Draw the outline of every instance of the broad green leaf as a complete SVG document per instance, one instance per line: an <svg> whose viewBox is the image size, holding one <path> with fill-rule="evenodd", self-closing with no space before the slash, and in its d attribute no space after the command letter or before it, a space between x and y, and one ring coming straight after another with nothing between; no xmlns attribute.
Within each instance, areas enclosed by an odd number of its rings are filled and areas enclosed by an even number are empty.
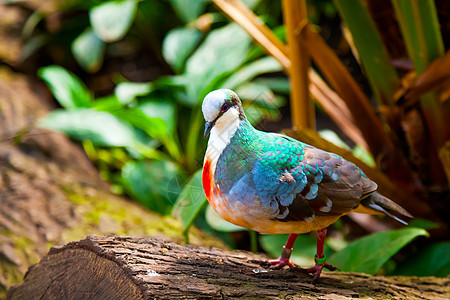
<svg viewBox="0 0 450 300"><path fill-rule="evenodd" d="M405 1L393 0L392 2L395 12L409 56L412 60L417 74L421 74L425 69L427 65L437 58L443 56L445 51L435 4L434 0Z"/></svg>
<svg viewBox="0 0 450 300"><path fill-rule="evenodd" d="M102 146L123 146L134 147L140 140L132 126L109 113L105 112L88 109L68 110L55 110L50 113L40 121L39 126L52 130L62 132L75 139L80 140L91 140L94 144Z"/></svg>
<svg viewBox="0 0 450 300"><path fill-rule="evenodd" d="M281 65L275 58L271 57L264 57L247 65L243 67L228 78L222 85L223 88L235 89L241 85L245 83L262 74L269 73L279 72L283 70Z"/></svg>
<svg viewBox="0 0 450 300"><path fill-rule="evenodd" d="M269 109L274 109L281 106L285 104L281 97L278 97L265 85L258 83L252 81L244 84L239 87L235 90L238 94L242 101L243 98L247 102L251 103L251 105L256 104Z"/></svg>
<svg viewBox="0 0 450 300"><path fill-rule="evenodd" d="M240 86L240 87L235 90L244 102L243 106L247 117L250 123L254 124L258 124L263 118L273 118L278 116L279 112L278 107L283 104L280 97L275 96L272 91L265 86L254 82L250 82Z"/></svg>
<svg viewBox="0 0 450 300"><path fill-rule="evenodd" d="M262 77L264 78L259 78L254 80L253 82L256 83L261 84L266 86L273 91L280 94L284 94L288 95L290 92L290 84L288 79L286 78L280 77L270 78L266 78Z"/></svg>
<svg viewBox="0 0 450 300"><path fill-rule="evenodd" d="M185 61L189 55L197 45L202 37L202 33L198 29L194 28L178 28L169 32L165 37L163 41L162 48L162 53L165 59L172 67L176 72L182 71Z"/></svg>
<svg viewBox="0 0 450 300"><path fill-rule="evenodd" d="M164 121L167 129L165 133L171 135L175 132L176 128L176 112L174 104L170 100L154 99L147 99L147 102L145 98L141 100L143 103L138 106L138 109L144 113L144 114L150 118L156 118L160 119Z"/></svg>
<svg viewBox="0 0 450 300"><path fill-rule="evenodd" d="M114 92L121 104L125 105L131 103L137 96L141 96L146 95L151 92L153 88L153 84L150 82L122 82L118 84L114 90Z"/></svg>
<svg viewBox="0 0 450 300"><path fill-rule="evenodd" d="M409 56L414 64L416 74L422 74L426 69L428 65L436 59L444 55L445 50L435 3L433 0L405 1L393 0L392 2L405 44ZM431 148L435 147L439 148L441 142L437 142L439 133L445 132L447 127L445 114L436 94L432 93L428 93L420 96L421 112L428 121L427 127L432 136L436 136L434 144ZM431 175L437 172L431 167ZM414 135L414 132L407 132L408 135ZM433 152L438 150L429 150Z"/></svg>
<svg viewBox="0 0 450 300"><path fill-rule="evenodd" d="M400 85L399 79L396 70L390 63L390 58L388 52L385 47L383 41L369 12L365 0L333 0L342 18L345 22L353 38L353 42L358 52L362 64L378 103L393 105L392 100Z"/></svg>
<svg viewBox="0 0 450 300"><path fill-rule="evenodd" d="M170 213L175 202L182 189L182 183L186 178L183 172L175 164L170 161L164 160L145 161L131 162L126 164L122 170L122 179L127 189L136 200L149 209L165 215Z"/></svg>
<svg viewBox="0 0 450 300"><path fill-rule="evenodd" d="M111 94L104 97L96 98L92 105L92 108L103 111L115 111L122 108L122 105L119 100L115 94Z"/></svg>
<svg viewBox="0 0 450 300"><path fill-rule="evenodd" d="M75 75L71 72L59 66L53 65L51 66L47 66L39 69L38 74L46 83L48 85L54 96L61 106L67 109L89 107L92 100L93 99L91 94L82 81Z"/></svg>
<svg viewBox="0 0 450 300"><path fill-rule="evenodd" d="M316 253L316 247L317 243L315 237L308 235L299 235L294 245L291 260L293 262L301 267L308 267L314 265L314 257ZM273 257L276 258L280 257L281 252L283 247L288 239L289 235L260 235L260 243L262 248ZM330 251L330 249L326 243L325 245L325 254L328 255Z"/></svg>
<svg viewBox="0 0 450 300"><path fill-rule="evenodd" d="M438 223L428 220L420 218L415 218L408 222L408 227L412 227L421 228L428 230L432 229L436 229L440 227L439 223Z"/></svg>
<svg viewBox="0 0 450 300"><path fill-rule="evenodd" d="M403 229L380 232L361 238L353 242L347 247L331 256L328 263L339 267L341 271L361 272L362 273L373 274L396 253L415 238L419 236L428 236L428 232L423 229L417 228L403 228Z"/></svg>
<svg viewBox="0 0 450 300"><path fill-rule="evenodd" d="M182 159L182 150L179 141L176 125L177 118L176 117L176 112L174 104L172 101L160 99L151 99L147 97L142 99L142 104L136 108L140 111L150 119L159 121L163 123L165 128L159 136L158 138L162 141L165 147L171 156L174 160L179 161Z"/></svg>
<svg viewBox="0 0 450 300"><path fill-rule="evenodd" d="M219 29L213 30L201 45L187 61L186 66L186 73L184 74L187 86L187 104L193 105L197 105L202 101L202 97L212 89L217 88L214 84L221 78L238 68L245 60L249 51L251 40L247 33L238 25L233 23Z"/></svg>
<svg viewBox="0 0 450 300"><path fill-rule="evenodd" d="M341 148L348 150L350 150L350 148L339 136L336 132L326 129L328 130L322 130L318 131L319 135L323 138Z"/></svg>
<svg viewBox="0 0 450 300"><path fill-rule="evenodd" d="M133 126L142 130L149 136L152 138L159 139L167 135L167 126L164 121L160 118L151 118L149 117L139 109L129 108L131 109L123 109L117 110L111 113L113 114L122 120L133 125Z"/></svg>
<svg viewBox="0 0 450 300"><path fill-rule="evenodd" d="M175 204L172 213L176 218L180 219L185 229L189 229L192 224L199 213L205 206L207 202L202 185L202 169L200 169L191 177L184 187Z"/></svg>
<svg viewBox="0 0 450 300"><path fill-rule="evenodd" d="M420 249L414 254L409 256L394 272L395 275L418 276L430 276L445 277L450 274L450 241L445 241L430 245L422 249Z"/></svg>
<svg viewBox="0 0 450 300"><path fill-rule="evenodd" d="M177 14L184 22L188 22L193 20L200 16L203 12L208 1L204 0L170 0L171 3L174 9Z"/></svg>
<svg viewBox="0 0 450 300"><path fill-rule="evenodd" d="M103 41L99 39L90 27L89 27L74 40L71 45L71 49L75 59L80 66L87 71L93 73L97 72L101 67L103 62L104 56L104 51L105 45Z"/></svg>
<svg viewBox="0 0 450 300"><path fill-rule="evenodd" d="M134 0L117 0L113 1L107 1L91 9L89 13L90 18L90 22L97 36L106 42L114 42L123 38L131 26L136 14L138 1Z"/></svg>
<svg viewBox="0 0 450 300"><path fill-rule="evenodd" d="M365 163L370 166L374 168L376 168L376 164L374 159L371 153L364 148L358 145L356 145L352 150L352 154L357 158L358 158Z"/></svg>
<svg viewBox="0 0 450 300"><path fill-rule="evenodd" d="M218 231L225 232L230 232L243 231L247 230L246 228L238 226L235 225L226 221L220 217L214 209L210 206L208 206L206 212L206 220L210 226L214 229Z"/></svg>
<svg viewBox="0 0 450 300"><path fill-rule="evenodd" d="M248 8L253 9L262 1L260 0L242 0L242 1Z"/></svg>

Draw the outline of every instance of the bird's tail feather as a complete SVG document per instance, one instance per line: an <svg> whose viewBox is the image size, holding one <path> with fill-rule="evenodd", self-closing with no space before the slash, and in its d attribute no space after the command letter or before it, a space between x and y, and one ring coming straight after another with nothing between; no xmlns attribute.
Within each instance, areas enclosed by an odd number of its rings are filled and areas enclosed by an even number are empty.
<svg viewBox="0 0 450 300"><path fill-rule="evenodd" d="M406 225L409 224L395 215L404 215L405 216L413 219L413 216L401 206L377 192L374 192L367 197L361 201L361 204L376 211L383 213L396 220Z"/></svg>

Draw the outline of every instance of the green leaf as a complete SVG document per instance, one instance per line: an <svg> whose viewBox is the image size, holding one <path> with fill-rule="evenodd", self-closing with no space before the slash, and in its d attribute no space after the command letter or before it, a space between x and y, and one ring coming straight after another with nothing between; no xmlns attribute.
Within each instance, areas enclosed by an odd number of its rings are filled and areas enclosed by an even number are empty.
<svg viewBox="0 0 450 300"><path fill-rule="evenodd" d="M263 118L272 118L278 116L279 112L278 107L282 105L283 102L280 97L276 97L271 90L264 85L252 82L250 82L240 86L240 87L235 90L244 102L244 110L250 123L255 124L259 123Z"/></svg>
<svg viewBox="0 0 450 300"><path fill-rule="evenodd" d="M450 273L450 241L445 241L430 245L422 249L420 249L414 254L409 256L394 272L395 275L416 276L428 276L447 277Z"/></svg>
<svg viewBox="0 0 450 300"><path fill-rule="evenodd" d="M425 69L427 65L435 59L444 55L444 46L442 37L440 31L440 27L435 4L433 0L405 1L393 0L392 2L395 12L405 43L408 53L414 64L417 74L421 74Z"/></svg>
<svg viewBox="0 0 450 300"><path fill-rule="evenodd" d="M288 79L286 78L280 77L270 78L266 78L262 77L264 78L259 78L253 81L255 83L261 84L266 86L273 91L277 93L282 94L288 95L290 92L290 84Z"/></svg>
<svg viewBox="0 0 450 300"><path fill-rule="evenodd" d="M262 1L260 0L242 0L242 1L248 8L253 9Z"/></svg>
<svg viewBox="0 0 450 300"><path fill-rule="evenodd" d="M116 96L115 94L111 94L104 97L96 98L91 107L97 109L95 110L108 111L115 111L122 108L122 105L119 100Z"/></svg>
<svg viewBox="0 0 450 300"><path fill-rule="evenodd" d="M393 0L392 2L405 44L409 56L414 64L416 74L421 74L432 61L444 55L445 49L442 36L440 30L440 26L435 4L434 0L406 1ZM446 125L445 116L442 112L443 108L435 93L428 93L421 96L420 101L422 114L428 121L426 126L428 131L432 136L434 143L431 147L439 148L441 143L439 134L445 131ZM432 170L432 174L437 173Z"/></svg>
<svg viewBox="0 0 450 300"><path fill-rule="evenodd" d="M353 148L352 153L354 156L373 168L376 168L376 164L374 159L371 153L364 148L358 145L357 145Z"/></svg>
<svg viewBox="0 0 450 300"><path fill-rule="evenodd" d="M91 94L82 81L75 75L69 71L59 66L54 65L48 66L39 69L38 74L46 83L48 85L54 96L61 106L67 109L89 107L93 99Z"/></svg>
<svg viewBox="0 0 450 300"><path fill-rule="evenodd" d="M153 84L150 82L122 82L118 84L114 90L114 92L121 104L125 105L131 103L136 97L146 95L153 90Z"/></svg>
<svg viewBox="0 0 450 300"><path fill-rule="evenodd" d="M87 71L93 73L97 72L101 67L103 62L104 56L104 51L105 45L102 40L100 40L90 27L89 27L73 41L71 45L71 49L75 59L80 66Z"/></svg>
<svg viewBox="0 0 450 300"><path fill-rule="evenodd" d="M91 140L94 144L102 146L125 146L134 147L139 140L134 128L129 124L106 112L98 111L88 109L68 110L57 110L53 111L44 118L40 120L39 125L45 128L65 133L72 138L82 141L85 140Z"/></svg>
<svg viewBox="0 0 450 300"><path fill-rule="evenodd" d="M90 18L90 22L97 36L106 42L114 42L123 38L130 28L135 17L137 9L138 1L134 0L117 0L115 1L107 1L91 9L89 13Z"/></svg>
<svg viewBox="0 0 450 300"><path fill-rule="evenodd" d="M194 221L198 215L204 208L208 203L206 199L202 185L202 169L200 169L191 177L184 187L175 204L173 208L172 215L179 219L182 223L184 227L184 235L187 243L188 241L188 232Z"/></svg>
<svg viewBox="0 0 450 300"><path fill-rule="evenodd" d="M176 117L176 111L175 106L173 102L168 100L143 98L142 101L146 101L137 108L139 110L149 118L153 120L158 120L164 123L165 128L161 135L158 137L163 143L165 147L174 160L181 162L182 158L182 150L179 141L176 125L177 118Z"/></svg>
<svg viewBox="0 0 450 300"><path fill-rule="evenodd" d="M247 65L243 67L228 78L222 85L223 88L235 89L241 85L262 74L270 73L279 72L283 70L281 65L275 58L271 57L264 57Z"/></svg>
<svg viewBox="0 0 450 300"><path fill-rule="evenodd" d="M243 231L247 230L246 228L238 226L235 225L226 221L220 217L214 209L210 206L208 206L206 212L206 220L210 226L214 229L218 231L225 232L230 232Z"/></svg>
<svg viewBox="0 0 450 300"><path fill-rule="evenodd" d="M400 85L399 79L396 70L390 63L390 58L374 22L371 17L366 4L365 0L333 0L341 16L350 31L362 65L367 75L369 81L378 103L393 105L394 94L396 93Z"/></svg>
<svg viewBox="0 0 450 300"><path fill-rule="evenodd" d="M341 139L337 133L331 130L325 129L327 130L321 130L318 132L321 137L341 148L348 150L350 150L350 147Z"/></svg>
<svg viewBox="0 0 450 300"><path fill-rule="evenodd" d="M291 261L302 267L314 266L314 257L316 253L316 246L317 242L315 237L308 235L299 235L294 245L293 250L291 257ZM263 249L273 257L276 258L280 257L281 252L283 247L288 239L289 235L260 235L260 244ZM325 254L328 255L331 249L325 244Z"/></svg>
<svg viewBox="0 0 450 300"><path fill-rule="evenodd" d="M428 236L429 234L424 229L416 228L403 228L403 229L380 232L361 238L353 242L344 249L332 255L328 261L328 263L339 267L341 271L362 272L361 273L373 274L396 253L415 238L419 236Z"/></svg>
<svg viewBox="0 0 450 300"><path fill-rule="evenodd" d="M170 0L171 3L176 13L184 22L188 22L193 20L200 16L203 12L208 1L204 0Z"/></svg>
<svg viewBox="0 0 450 300"><path fill-rule="evenodd" d="M414 218L408 223L408 227L413 227L426 229L427 230L436 229L440 227L439 223L438 223L428 220L420 218Z"/></svg>
<svg viewBox="0 0 450 300"><path fill-rule="evenodd" d="M182 184L186 178L180 168L170 161L164 160L154 161L146 161L130 162L126 164L122 170L122 179L127 189L136 200L146 207L153 211L166 215L170 213L175 202L182 189Z"/></svg>
<svg viewBox="0 0 450 300"><path fill-rule="evenodd" d="M169 32L165 37L163 41L162 48L162 54L165 59L172 67L176 72L182 71L185 61L189 55L195 48L202 37L202 32L195 28L178 28Z"/></svg>
<svg viewBox="0 0 450 300"><path fill-rule="evenodd" d="M151 118L149 117L139 109L130 108L132 109L122 109L111 112L113 114L122 120L133 125L133 126L142 130L149 136L152 138L159 139L167 135L167 127L163 119L157 118Z"/></svg>
<svg viewBox="0 0 450 300"><path fill-rule="evenodd" d="M197 105L202 102L202 97L212 89L217 87L213 85L219 79L227 75L239 67L245 60L250 48L251 39L245 31L238 25L234 23L212 31L201 45L187 61L185 75L186 79L188 97L186 99L187 104L192 105Z"/></svg>
<svg viewBox="0 0 450 300"><path fill-rule="evenodd" d="M167 128L165 134L171 135L175 133L176 127L176 112L174 104L171 101L159 99L157 100L153 99L151 100L147 100L142 98L143 103L138 106L138 109L144 113L144 114L150 118L157 118L163 120Z"/></svg>

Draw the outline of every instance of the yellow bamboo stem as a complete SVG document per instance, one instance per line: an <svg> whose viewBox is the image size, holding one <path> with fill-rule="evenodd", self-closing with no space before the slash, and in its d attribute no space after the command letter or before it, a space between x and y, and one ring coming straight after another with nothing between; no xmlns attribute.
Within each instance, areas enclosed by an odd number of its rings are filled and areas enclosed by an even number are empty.
<svg viewBox="0 0 450 300"><path fill-rule="evenodd" d="M259 18L239 0L213 0L214 4L219 8L235 22L241 26L267 53L277 59L289 75L291 69L291 62L287 52L287 48ZM368 146L360 130L354 124L350 111L342 98L334 91L310 68L309 71L309 76L311 83L309 88L311 94L345 134L357 144L368 150Z"/></svg>
<svg viewBox="0 0 450 300"><path fill-rule="evenodd" d="M301 43L300 36L296 30L300 24L307 22L306 4L306 0L282 0L284 22L286 25L287 32L288 52L291 63L290 75L291 93L291 109L292 123L294 128L315 128L315 113L313 104L309 96L309 86L308 71L310 66L309 55L307 51Z"/></svg>
<svg viewBox="0 0 450 300"><path fill-rule="evenodd" d="M289 70L291 66L291 62L288 56L286 47L273 33L248 7L239 0L212 0L216 5L235 22L238 24L258 43L272 56L277 59L286 70Z"/></svg>

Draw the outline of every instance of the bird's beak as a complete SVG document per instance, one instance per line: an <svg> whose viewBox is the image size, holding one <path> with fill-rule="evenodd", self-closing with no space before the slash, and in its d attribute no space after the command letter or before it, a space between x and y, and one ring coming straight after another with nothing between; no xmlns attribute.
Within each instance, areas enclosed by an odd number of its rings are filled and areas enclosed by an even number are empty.
<svg viewBox="0 0 450 300"><path fill-rule="evenodd" d="M208 137L210 132L212 128L215 124L215 121L209 122L208 121L205 123L205 127L204 136L206 138Z"/></svg>

